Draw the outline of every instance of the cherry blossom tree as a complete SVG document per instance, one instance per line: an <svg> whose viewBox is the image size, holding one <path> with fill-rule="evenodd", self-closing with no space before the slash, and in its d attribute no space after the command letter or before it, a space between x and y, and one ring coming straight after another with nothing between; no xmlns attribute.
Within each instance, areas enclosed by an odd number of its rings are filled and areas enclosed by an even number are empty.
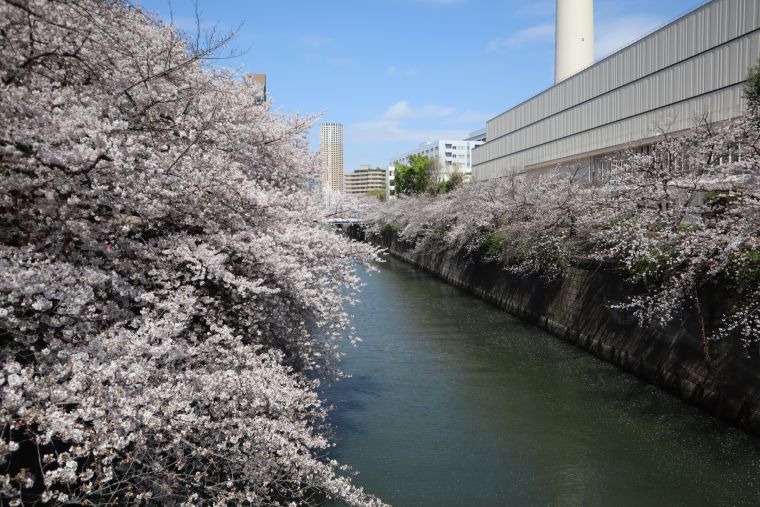
<svg viewBox="0 0 760 507"><path fill-rule="evenodd" d="M582 185L577 179L574 171L560 171L535 177L523 175L470 184L438 197L400 198L386 205L376 205L368 215L370 233L379 234L387 226L397 231L400 239L414 244L419 251L440 247L481 255L488 260L501 262L512 272L525 274L536 273L548 279L559 276L578 251L575 222L588 206Z"/></svg>
<svg viewBox="0 0 760 507"><path fill-rule="evenodd" d="M635 314L643 323L666 324L690 307L696 309L698 331L702 338L706 360L710 361L709 339L737 337L747 350L760 339L760 104L756 71L748 80L746 114L730 122L712 123L707 115L697 119L692 130L674 133L662 128L657 142L645 149L631 149L613 156L604 180L589 181L580 177L575 168L561 168L543 175L522 174L468 185L444 196L402 197L388 204L376 204L368 214L370 236L390 232L420 251L438 248L478 255L480 260L500 262L513 273L538 275L550 279L562 276L567 268L580 259L608 260L618 263L641 290L627 301L609 302ZM716 329L706 329L703 295L715 289L726 290L731 296L732 305L725 310Z"/></svg>
<svg viewBox="0 0 760 507"><path fill-rule="evenodd" d="M636 280L644 284L649 290L619 306L632 309L642 321L670 322L687 304L696 308L699 332L703 339L705 358L710 359L701 293L708 289L729 288L736 297L737 303L724 317L722 326L712 332L714 338L725 337L733 333L740 337L746 349L760 338L760 183L760 120L757 104L751 101L747 114L738 120L715 125L704 118L688 133L676 135L664 132L661 141L653 145L648 152L626 154L613 167L611 178L618 184L604 189L594 221L603 216L604 223L594 229L595 243L609 249L608 254L620 260Z"/></svg>
<svg viewBox="0 0 760 507"><path fill-rule="evenodd" d="M320 222L320 199L306 189L310 176L319 172L318 159L308 149L305 135L314 119L278 114L260 100L259 90L211 62L230 38L191 39L123 1L0 0L0 401L0 500L11 505L40 501L55 504L311 504L333 496L355 505L380 503L353 485L326 454L330 444L322 431L326 410L315 393L320 381L333 370L341 340L353 341L344 308L359 287L355 262L367 265L377 257L375 249L343 238Z"/></svg>

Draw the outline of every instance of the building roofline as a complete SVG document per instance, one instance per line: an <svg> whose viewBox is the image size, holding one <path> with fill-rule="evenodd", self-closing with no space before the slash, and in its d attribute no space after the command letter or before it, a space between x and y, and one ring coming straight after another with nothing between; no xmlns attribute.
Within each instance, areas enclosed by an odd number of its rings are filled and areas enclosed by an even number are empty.
<svg viewBox="0 0 760 507"><path fill-rule="evenodd" d="M607 54L594 62L594 63L583 68L559 82L553 84L530 97L521 101L512 107L486 120L486 125L497 118L506 114L515 109L548 92L554 88L579 75L588 71L594 67L603 63L624 50L653 36L660 31L664 30L686 17L702 10L712 3L719 0L704 0L703 3L694 8L684 12L661 25L653 29L621 47Z"/></svg>

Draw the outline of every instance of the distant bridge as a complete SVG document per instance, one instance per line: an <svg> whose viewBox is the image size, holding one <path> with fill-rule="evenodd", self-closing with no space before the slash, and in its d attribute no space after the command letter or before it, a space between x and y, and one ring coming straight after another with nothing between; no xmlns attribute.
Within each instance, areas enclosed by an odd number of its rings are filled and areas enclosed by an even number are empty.
<svg viewBox="0 0 760 507"><path fill-rule="evenodd" d="M334 212L325 216L324 221L329 224L341 227L344 226L357 225L361 225L365 222L360 217L360 213L355 210L339 210L341 211Z"/></svg>
<svg viewBox="0 0 760 507"><path fill-rule="evenodd" d="M326 222L332 225L338 226L351 225L363 225L364 221L358 218L331 218L326 220Z"/></svg>

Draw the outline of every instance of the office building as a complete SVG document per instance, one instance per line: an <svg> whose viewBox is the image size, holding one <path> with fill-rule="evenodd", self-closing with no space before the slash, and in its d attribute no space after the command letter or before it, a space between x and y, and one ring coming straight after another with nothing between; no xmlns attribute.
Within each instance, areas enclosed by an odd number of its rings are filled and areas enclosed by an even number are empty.
<svg viewBox="0 0 760 507"><path fill-rule="evenodd" d="M344 191L348 194L365 194L370 191L375 190L385 190L386 186L386 171L379 168L374 168L369 165L363 165L358 169L344 175Z"/></svg>

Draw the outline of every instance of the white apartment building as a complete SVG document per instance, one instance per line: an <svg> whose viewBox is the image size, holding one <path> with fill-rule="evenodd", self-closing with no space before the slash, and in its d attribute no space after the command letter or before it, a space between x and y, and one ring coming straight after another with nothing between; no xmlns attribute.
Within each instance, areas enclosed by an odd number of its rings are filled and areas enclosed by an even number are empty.
<svg viewBox="0 0 760 507"><path fill-rule="evenodd" d="M417 148L399 155L392 160L386 172L386 194L389 199L395 198L395 168L397 164L406 164L411 155L423 155L439 161L442 175L444 179L457 170L462 173L466 182L471 181L472 167L472 156L474 148L486 142L486 128L471 132L465 140L443 140L431 141L420 144Z"/></svg>
<svg viewBox="0 0 760 507"><path fill-rule="evenodd" d="M443 176L446 177L453 172L458 171L464 174L467 180L472 171L472 152L475 147L483 144L484 140L468 140L443 140L431 141L421 144L415 149L396 156L392 161L390 165L403 164L407 163L410 156L415 155L423 155L439 161Z"/></svg>
<svg viewBox="0 0 760 507"><path fill-rule="evenodd" d="M323 171L321 175L321 183L324 189L328 189L334 192L342 192L344 183L343 140L343 125L339 123L322 123L320 126L320 155L322 159Z"/></svg>

